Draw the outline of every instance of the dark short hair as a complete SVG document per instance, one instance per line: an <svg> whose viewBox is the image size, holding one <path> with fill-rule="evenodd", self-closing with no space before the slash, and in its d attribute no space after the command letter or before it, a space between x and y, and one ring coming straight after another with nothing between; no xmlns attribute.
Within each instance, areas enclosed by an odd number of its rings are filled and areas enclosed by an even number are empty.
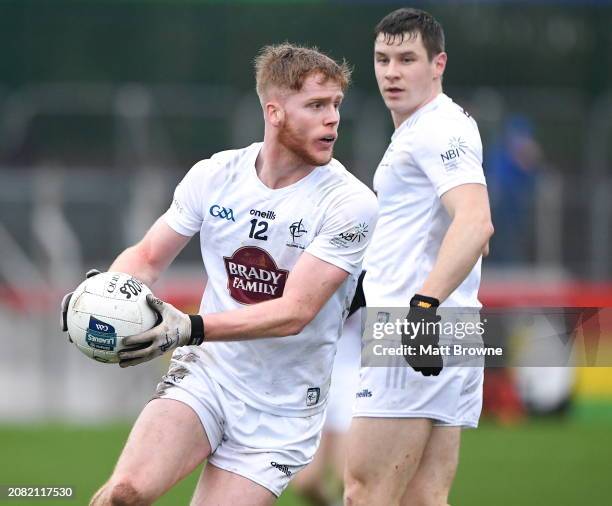
<svg viewBox="0 0 612 506"><path fill-rule="evenodd" d="M390 43L395 42L399 37L399 43L401 43L406 35L413 37L420 34L430 62L435 55L445 51L445 38L443 29L439 22L430 14L422 10L411 8L401 8L388 14L376 25L374 33L376 38L383 33L385 42Z"/></svg>
<svg viewBox="0 0 612 506"><path fill-rule="evenodd" d="M255 60L256 87L260 100L270 86L293 91L300 91L306 78L314 74L321 74L325 80L332 80L339 84L343 92L346 90L350 82L351 70L346 62L339 63L321 52L317 48L303 47L286 42L278 45L270 45L263 47Z"/></svg>

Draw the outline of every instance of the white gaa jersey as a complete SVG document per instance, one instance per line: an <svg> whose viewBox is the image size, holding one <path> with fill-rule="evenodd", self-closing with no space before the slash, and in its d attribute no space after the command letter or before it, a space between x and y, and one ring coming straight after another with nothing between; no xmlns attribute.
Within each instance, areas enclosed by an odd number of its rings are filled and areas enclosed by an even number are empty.
<svg viewBox="0 0 612 506"><path fill-rule="evenodd" d="M257 176L255 162L263 144L257 143L246 148L222 152L196 164L176 188L172 205L165 215L168 225L182 235L191 236L200 232L201 251L208 280L200 308L201 314L221 312L281 297L290 272L303 253L307 252L348 272L349 277L299 335L230 342L204 342L198 352L207 370L213 378L245 403L267 412L283 416L308 416L322 411L326 405L336 344L362 265L363 256L376 224L377 202L373 193L353 176L336 160L315 169L310 174L290 186L274 190L264 185Z"/></svg>
<svg viewBox="0 0 612 506"><path fill-rule="evenodd" d="M450 218L440 199L443 194L454 187L468 183L486 184L482 167L482 145L476 122L446 95L440 94L435 99L418 110L397 128L374 176L374 187L380 207L378 224L364 262L367 273L364 280L364 289L368 307L407 307L411 298L422 286L433 267L442 241L450 223ZM481 261L479 260L462 284L444 301L443 306L466 307L480 307L477 297L480 280Z"/></svg>

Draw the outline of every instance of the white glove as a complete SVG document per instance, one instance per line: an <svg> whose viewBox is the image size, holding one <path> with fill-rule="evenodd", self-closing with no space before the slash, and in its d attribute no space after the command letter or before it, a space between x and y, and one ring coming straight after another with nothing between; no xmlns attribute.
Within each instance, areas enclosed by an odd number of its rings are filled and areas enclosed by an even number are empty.
<svg viewBox="0 0 612 506"><path fill-rule="evenodd" d="M202 343L204 336L202 318L198 315L190 316L180 311L173 306L149 294L146 298L147 302L152 309L158 313L161 319L161 323L149 330L142 333L124 338L123 343L129 350L123 350L118 353L120 359L119 366L126 367L139 364L148 361L180 346ZM192 324L194 320L199 328L196 329L192 338Z"/></svg>

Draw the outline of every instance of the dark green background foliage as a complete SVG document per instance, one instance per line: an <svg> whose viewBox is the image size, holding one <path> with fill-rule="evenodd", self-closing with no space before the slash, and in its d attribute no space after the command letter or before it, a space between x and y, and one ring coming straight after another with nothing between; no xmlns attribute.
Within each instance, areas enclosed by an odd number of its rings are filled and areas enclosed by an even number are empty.
<svg viewBox="0 0 612 506"><path fill-rule="evenodd" d="M60 0L50 2L21 0L0 3L0 74L5 85L15 86L38 81L61 80L178 82L229 84L244 89L252 88L251 62L255 52L262 45L287 39L299 43L316 45L336 57L344 57L355 66L355 84L362 88L373 89L375 85L371 70L371 33L375 22L397 5L390 3L379 4L260 2L202 3L198 2L102 1L91 2ZM612 44L612 13L609 8L543 5L485 5L474 3L416 2L439 18L446 30L450 60L446 78L455 86L487 85L496 86L535 86L576 87L597 95L612 79L612 68L605 63Z"/></svg>
<svg viewBox="0 0 612 506"><path fill-rule="evenodd" d="M228 2L171 1L43 1L21 0L0 2L0 100L14 90L40 83L88 82L115 85L132 82L147 85L179 84L229 87L240 94L253 89L252 60L260 46L285 40L316 46L337 58L344 58L354 67L354 90L377 94L372 68L372 31L376 21L399 4L383 2ZM584 138L578 133L588 120L582 115L595 101L612 82L612 66L606 64L612 45L612 10L608 7L556 6L551 1L540 5L478 2L416 2L439 18L446 30L449 61L444 82L453 97L465 100L464 90L487 86L501 92L512 90L511 111L532 113L534 97L522 101L516 90L543 90L541 97L550 97L550 89L573 92L571 103L556 95L554 109L568 108L568 114L542 120L540 138L556 167L572 171L581 163ZM109 166L117 165L113 145L114 133L110 117L89 117L81 111L58 122L58 117L39 116L29 127L26 144L0 150L0 161L8 165L33 165L55 161L62 164ZM220 122L165 118L162 125L176 155L164 161L164 154L151 154L152 158L168 166L179 164L183 170L201 157L230 146L228 127ZM345 162L352 136L349 123L345 122L336 154ZM75 102L88 100L75 94Z"/></svg>

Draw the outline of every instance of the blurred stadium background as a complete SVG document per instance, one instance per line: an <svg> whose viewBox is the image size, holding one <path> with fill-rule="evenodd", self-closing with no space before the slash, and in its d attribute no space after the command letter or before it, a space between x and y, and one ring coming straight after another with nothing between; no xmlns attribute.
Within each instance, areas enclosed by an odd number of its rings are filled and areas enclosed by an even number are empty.
<svg viewBox="0 0 612 506"><path fill-rule="evenodd" d="M58 330L57 309L61 296L78 284L87 268L106 268L121 249L137 240L168 204L174 187L193 163L223 149L242 146L261 138L262 123L252 75L252 60L261 45L286 40L315 46L354 65L354 83L345 101L336 156L368 184L393 128L376 88L371 62L372 26L398 3L357 1L271 1L5 0L0 2L0 385L0 485L68 485L76 487L77 499L71 503L83 504L110 473L130 426L167 364L161 360L125 371L90 361L70 347ZM482 133L496 232L484 273L482 302L499 306L612 306L612 1L502 1L412 2L432 12L445 26L449 59L444 90L476 118ZM543 505L610 504L612 488L608 479L612 441L612 368L497 370L488 377L483 428L466 434L458 478L450 502L455 505ZM194 308L202 291L202 269L197 241L193 241L154 290L185 309ZM186 504L194 481L194 475L159 504ZM302 504L288 491L279 503L288 506ZM612 341L610 326L603 326L602 339Z"/></svg>

